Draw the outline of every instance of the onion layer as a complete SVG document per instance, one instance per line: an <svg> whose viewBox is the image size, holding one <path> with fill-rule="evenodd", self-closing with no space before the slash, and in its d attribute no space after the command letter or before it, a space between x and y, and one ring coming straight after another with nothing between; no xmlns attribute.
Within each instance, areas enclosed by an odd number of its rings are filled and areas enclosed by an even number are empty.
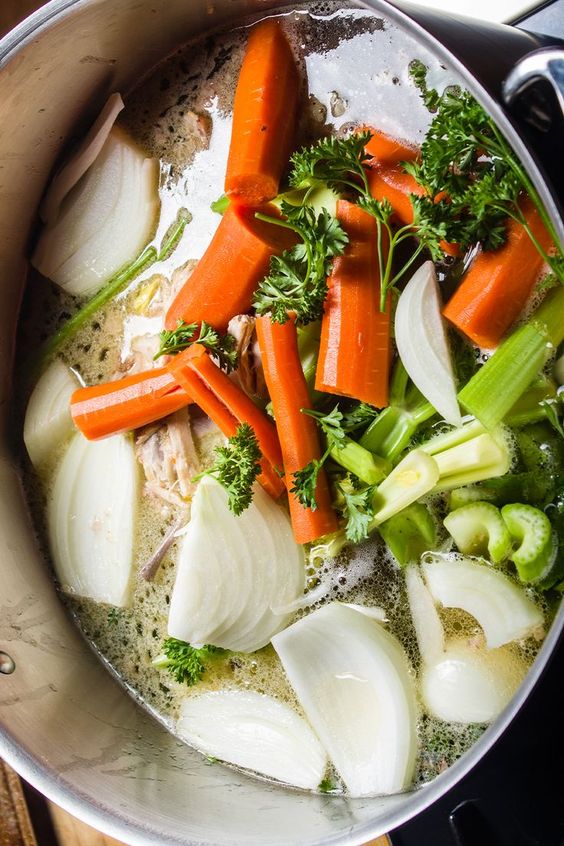
<svg viewBox="0 0 564 846"><path fill-rule="evenodd" d="M357 796L394 793L408 786L412 781L417 747L415 694L407 658L399 642L378 622L350 607L333 602L319 609L275 636L272 641L307 717L351 794Z"/></svg>
<svg viewBox="0 0 564 846"><path fill-rule="evenodd" d="M428 260L417 270L404 289L398 301L395 319L395 337L400 357L409 376L423 395L447 422L460 427L462 421L457 399L456 387L441 309L440 294L433 262Z"/></svg>
<svg viewBox="0 0 564 846"><path fill-rule="evenodd" d="M37 467L50 458L54 451L74 430L69 404L71 395L79 385L77 378L60 360L54 360L41 376L32 393L26 411L23 433L24 442L33 465Z"/></svg>
<svg viewBox="0 0 564 846"><path fill-rule="evenodd" d="M318 787L327 765L327 757L319 741L304 719L282 702L257 692L234 689L210 692L183 700L177 725L178 734L191 745L208 755L270 777L294 786L312 790Z"/></svg>
<svg viewBox="0 0 564 846"><path fill-rule="evenodd" d="M501 572L488 565L469 558L461 558L429 553L421 565L427 585L434 599L446 607L461 608L474 616L484 631L488 647L493 648L529 636L543 625L543 613L523 590Z"/></svg>
<svg viewBox="0 0 564 846"><path fill-rule="evenodd" d="M302 547L295 543L287 513L256 484L252 504L238 517L229 510L227 492L212 476L204 476L200 482L192 503L191 520L179 551L176 580L171 599L168 627L169 635L196 645L210 644L240 652L252 652L266 645L273 635L288 623L291 615L286 612L276 613L300 597L304 589L305 573Z"/></svg>
<svg viewBox="0 0 564 846"><path fill-rule="evenodd" d="M138 496L138 468L131 439L122 434L99 441L89 441L78 433L73 439L55 476L53 491L48 503L47 514L48 531L55 571L63 589L67 592L121 607L127 606L130 601L134 530Z"/></svg>

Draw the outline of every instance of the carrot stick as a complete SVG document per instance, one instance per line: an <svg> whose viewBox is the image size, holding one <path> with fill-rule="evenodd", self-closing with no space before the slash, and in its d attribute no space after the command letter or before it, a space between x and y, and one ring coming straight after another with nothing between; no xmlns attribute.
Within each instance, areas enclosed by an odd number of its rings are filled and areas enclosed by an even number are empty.
<svg viewBox="0 0 564 846"><path fill-rule="evenodd" d="M232 133L225 182L225 192L248 205L258 205L277 196L280 178L289 158L295 133L298 110L299 76L290 47L278 22L267 19L252 28L238 82L234 101Z"/></svg>
<svg viewBox="0 0 564 846"><path fill-rule="evenodd" d="M337 218L350 239L344 255L335 259L331 276L328 280L328 294L325 304L315 385L315 389L364 401L381 409L388 404L388 387L391 356L391 334L390 329L391 297L388 293L385 312L380 312L380 286L376 222L372 216L355 205L340 199L337 204Z"/></svg>
<svg viewBox="0 0 564 846"><path fill-rule="evenodd" d="M200 323L204 320L219 331L225 331L230 320L234 315L247 312L251 307L253 293L259 281L267 274L271 256L282 252L296 243L296 236L288 229L255 219L256 209L245 208L230 203L206 251L168 309L165 322L166 329L176 329L179 319L189 323ZM271 205L260 210L271 216L279 216L278 210Z"/></svg>
<svg viewBox="0 0 564 846"><path fill-rule="evenodd" d="M284 490L284 484L276 469L282 467L282 455L275 427L264 412L257 408L249 397L218 367L213 363L202 345L196 344L174 357L166 366L173 377L186 391L190 391L194 401L216 424L226 437L233 437L240 423L248 423L253 429L263 456L259 481L274 498L278 498Z"/></svg>
<svg viewBox="0 0 564 846"><path fill-rule="evenodd" d="M479 253L464 276L459 287L443 310L444 316L462 332L478 345L489 349L497 347L504 335L522 311L530 295L544 261L523 226L514 220L509 219L506 243L498 250ZM532 202L527 198L521 205L521 210L534 236L545 251L549 249L551 242L550 236Z"/></svg>
<svg viewBox="0 0 564 846"><path fill-rule="evenodd" d="M371 127L362 127L373 133L365 148L366 152L374 158L367 163L373 167L385 167L396 166L403 161L413 161L419 156L419 150L415 147L406 144L378 130Z"/></svg>
<svg viewBox="0 0 564 846"><path fill-rule="evenodd" d="M290 319L283 325L272 322L268 316L257 318L256 327L266 382L273 406L284 462L292 525L296 542L307 543L337 530L337 520L331 504L331 498L327 478L323 468L319 473L315 495L317 504L316 510L304 507L291 491L294 483L293 474L321 456L320 442L316 423L312 418L302 413L301 408L311 408L311 401L299 358L295 323Z"/></svg>
<svg viewBox="0 0 564 846"><path fill-rule="evenodd" d="M70 407L72 418L78 429L90 440L95 440L140 427L160 419L176 411L192 402L190 397L165 368L157 368L138 373L122 379L78 389L72 394Z"/></svg>

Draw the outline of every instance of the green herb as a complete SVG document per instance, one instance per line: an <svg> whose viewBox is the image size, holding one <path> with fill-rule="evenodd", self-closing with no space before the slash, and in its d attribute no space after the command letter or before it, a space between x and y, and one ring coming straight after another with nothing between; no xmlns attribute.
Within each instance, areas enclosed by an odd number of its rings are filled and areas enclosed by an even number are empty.
<svg viewBox="0 0 564 846"><path fill-rule="evenodd" d="M183 208L178 211L175 222L169 228L162 241L158 251L154 245L146 247L136 259L121 270L106 283L104 287L79 309L40 349L38 358L39 368L43 368L56 353L65 345L70 342L87 321L128 286L130 282L157 262L163 261L169 257L177 246L187 225L191 220L191 214Z"/></svg>
<svg viewBox="0 0 564 846"><path fill-rule="evenodd" d="M304 507L309 508L313 511L317 510L316 491L319 473L330 453L328 448L320 459L314 459L301 469L293 474L293 480L294 484L290 490Z"/></svg>
<svg viewBox="0 0 564 846"><path fill-rule="evenodd" d="M346 438L346 433L342 425L344 417L337 404L330 413L326 414L310 409L301 409L301 412L315 419L318 424L332 445L336 442L344 442Z"/></svg>
<svg viewBox="0 0 564 846"><path fill-rule="evenodd" d="M324 778L320 783L318 787L319 792L326 794L331 793L338 791L338 787L335 782L328 778Z"/></svg>
<svg viewBox="0 0 564 846"><path fill-rule="evenodd" d="M155 360L164 355L174 355L195 343L201 344L207 348L222 368L228 373L237 367L236 339L230 334L221 335L206 322L202 321L199 334L195 337L198 327L197 323L188 324L179 319L176 329L170 330L165 330L160 333L160 346L154 357Z"/></svg>
<svg viewBox="0 0 564 846"><path fill-rule="evenodd" d="M252 489L255 481L261 470L260 466L261 454L257 439L251 426L247 423L242 423L237 427L236 434L228 439L228 445L216 447L215 451L218 457L214 465L208 470L196 477L198 479L205 475L212 475L221 483L228 493L228 502L230 510L238 516L251 504L253 494Z"/></svg>
<svg viewBox="0 0 564 846"><path fill-rule="evenodd" d="M253 304L258 314L270 314L272 321L283 324L287 321L289 312L295 313L298 321L304 325L321 318L327 291L327 277L330 273L333 258L342 254L348 241L347 236L337 220L325 208L318 212L306 205L295 207L283 201L280 205L284 220L257 213L258 219L293 230L301 238L301 243L277 256L271 257L269 274L261 281L254 297Z"/></svg>
<svg viewBox="0 0 564 846"><path fill-rule="evenodd" d="M347 539L354 543L359 543L368 537L370 525L374 517L374 499L375 487L371 486L356 490L349 480L344 480L336 486L343 500L342 513L346 522L345 533Z"/></svg>
<svg viewBox="0 0 564 846"><path fill-rule="evenodd" d="M425 189L426 196L412 199L416 214L417 225L435 233L436 238L458 243L464 248L481 241L485 249L495 249L505 243L507 217L513 218L523 226L543 258L550 266L554 277L564 284L564 257L561 251L555 256L549 256L535 239L520 206L522 191L529 195L555 244L559 243L558 235L525 169L491 118L469 92L455 88L447 89L441 96L427 86L425 65L416 61L411 68L411 74L426 104L435 114L422 145L420 159L403 165Z"/></svg>
<svg viewBox="0 0 564 846"><path fill-rule="evenodd" d="M380 410L364 402L360 402L349 411L343 414L342 428L347 432L354 432L360 429L365 429L378 415Z"/></svg>
<svg viewBox="0 0 564 846"><path fill-rule="evenodd" d="M117 607L113 607L109 609L107 619L108 625L117 625L121 617L121 609L115 608Z"/></svg>
<svg viewBox="0 0 564 846"><path fill-rule="evenodd" d="M559 404L558 400L542 400L539 404L544 410L547 418L549 422L558 434L564 439L564 429L559 416Z"/></svg>
<svg viewBox="0 0 564 846"><path fill-rule="evenodd" d="M206 668L205 662L211 657L222 653L226 650L210 645L206 645L200 648L196 648L181 640L170 637L163 642L163 654L153 660L153 665L159 668L167 669L177 682L191 686L197 683L202 677Z"/></svg>

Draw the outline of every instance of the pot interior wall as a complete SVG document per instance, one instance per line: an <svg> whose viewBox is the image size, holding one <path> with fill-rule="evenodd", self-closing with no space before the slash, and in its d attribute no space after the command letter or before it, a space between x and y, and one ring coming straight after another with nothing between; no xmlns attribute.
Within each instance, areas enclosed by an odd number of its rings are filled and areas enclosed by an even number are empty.
<svg viewBox="0 0 564 846"><path fill-rule="evenodd" d="M23 284L25 257L38 203L50 171L71 130L94 114L110 91L129 89L147 69L193 34L278 5L264 0L219 0L215 2L172 0L82 0L51 4L52 21L46 13L39 28L24 24L0 56L0 98L3 128L0 143L0 567L1 573L0 646L16 661L15 673L0 676L0 715L4 729L3 755L44 793L94 825L130 843L210 843L217 844L362 843L423 807L458 777L481 753L477 752L427 789L406 795L369 800L316 796L273 787L218 765L211 766L176 739L128 696L86 644L59 601L30 523L18 473L17 458L20 438L9 412L12 343ZM406 35L387 25L381 33L383 50L404 51L407 60L422 53Z"/></svg>

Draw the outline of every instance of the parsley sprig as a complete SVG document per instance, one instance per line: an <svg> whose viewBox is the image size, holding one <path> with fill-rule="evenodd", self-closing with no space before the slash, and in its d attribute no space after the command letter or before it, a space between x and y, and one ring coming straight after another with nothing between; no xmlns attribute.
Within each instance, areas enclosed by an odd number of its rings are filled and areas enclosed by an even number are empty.
<svg viewBox="0 0 564 846"><path fill-rule="evenodd" d="M273 321L282 324L286 322L290 312L295 313L297 319L303 326L322 317L324 303L327 293L327 277L330 272L333 259L342 254L348 241L347 236L337 220L324 208L318 213L309 205L294 206L282 201L281 211L285 219L272 217L261 213L255 214L258 219L293 230L302 242L278 255L271 258L269 274L262 280L255 294L253 304L258 314L269 313Z"/></svg>
<svg viewBox="0 0 564 846"><path fill-rule="evenodd" d="M247 423L242 423L237 427L236 434L228 439L228 446L220 446L215 448L217 459L213 466L195 478L198 479L205 475L212 475L221 483L228 493L228 504L231 511L238 516L249 506L252 500L254 483L261 470L260 463L262 456L257 439L251 426Z"/></svg>
<svg viewBox="0 0 564 846"><path fill-rule="evenodd" d="M155 360L164 355L175 355L195 343L201 344L207 348L222 368L228 373L237 367L236 339L230 334L221 335L203 320L199 332L196 336L199 324L195 323L188 324L180 319L176 328L172 330L163 330L160 334L160 346L154 357Z"/></svg>
<svg viewBox="0 0 564 846"><path fill-rule="evenodd" d="M425 197L412 197L416 224L466 248L480 241L486 251L500 247L506 241L506 224L508 216L521 224L558 280L564 284L564 258L561 252L556 256L549 256L537 241L522 211L522 196L528 193L555 244L559 243L556 231L525 169L491 118L469 92L455 88L446 89L442 95L427 86L427 68L420 62L414 62L409 71L426 105L435 114L422 145L420 159L403 165L426 190Z"/></svg>
<svg viewBox="0 0 564 846"><path fill-rule="evenodd" d="M365 486L357 489L350 475L337 485L340 509L346 522L345 532L347 539L354 543L359 543L368 537L370 524L374 516L374 500L375 486Z"/></svg>
<svg viewBox="0 0 564 846"><path fill-rule="evenodd" d="M163 654L153 660L153 666L165 669L180 683L185 683L189 686L196 684L202 677L206 668L206 662L209 658L224 652L221 648L210 645L206 645L200 648L195 648L188 643L175 638L169 637L163 643Z"/></svg>
<svg viewBox="0 0 564 846"><path fill-rule="evenodd" d="M330 413L326 414L309 409L301 409L301 412L314 418L326 436L327 442L327 447L320 459L314 459L298 471L293 474L293 485L290 490L304 507L309 508L313 511L317 509L316 493L317 483L319 474L333 448L343 442L346 437L346 433L342 426L343 416L337 404Z"/></svg>

